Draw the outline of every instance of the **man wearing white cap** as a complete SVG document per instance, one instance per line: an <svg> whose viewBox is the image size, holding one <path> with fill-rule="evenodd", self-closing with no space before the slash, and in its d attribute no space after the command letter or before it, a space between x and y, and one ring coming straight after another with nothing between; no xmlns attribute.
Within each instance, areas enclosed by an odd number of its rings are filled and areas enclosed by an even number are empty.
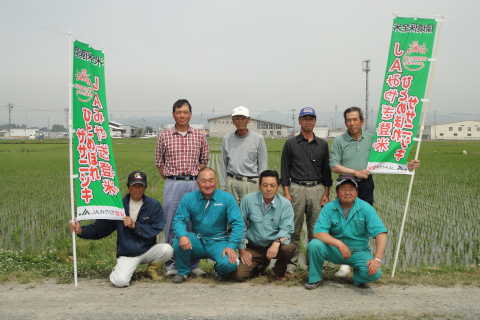
<svg viewBox="0 0 480 320"><path fill-rule="evenodd" d="M234 109L232 115L233 123L237 130L224 136L222 143L221 154L221 162L220 181L221 189L231 193L239 204L244 196L249 193L257 192L259 190L258 181L258 177L261 172L268 169L268 159L266 146L263 136L255 132L247 130L247 126L250 122L249 111L246 107L241 106Z"/></svg>

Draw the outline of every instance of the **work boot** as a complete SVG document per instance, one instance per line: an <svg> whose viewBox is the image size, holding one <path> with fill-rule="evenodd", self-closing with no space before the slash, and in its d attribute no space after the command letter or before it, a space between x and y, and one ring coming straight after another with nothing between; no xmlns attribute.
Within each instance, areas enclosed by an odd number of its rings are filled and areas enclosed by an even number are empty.
<svg viewBox="0 0 480 320"><path fill-rule="evenodd" d="M286 280L286 276L285 274L282 276L278 276L276 272L276 268L274 267L273 266L272 270L275 276L276 281L286 281L287 279Z"/></svg>
<svg viewBox="0 0 480 320"><path fill-rule="evenodd" d="M164 265L164 263L160 263L153 261L149 263L148 262L147 270L146 270L148 275L150 276L152 280L156 281L160 281L163 280L163 276L160 276L160 274L158 272L160 268Z"/></svg>

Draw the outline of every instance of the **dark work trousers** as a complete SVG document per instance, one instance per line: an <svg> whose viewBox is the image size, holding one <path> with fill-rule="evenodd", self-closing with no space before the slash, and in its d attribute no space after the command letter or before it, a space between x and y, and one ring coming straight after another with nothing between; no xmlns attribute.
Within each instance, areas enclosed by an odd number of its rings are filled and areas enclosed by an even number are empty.
<svg viewBox="0 0 480 320"><path fill-rule="evenodd" d="M236 270L232 272L232 277L235 281L239 281L239 282L248 280L255 273L257 268L261 265L267 263L267 252L270 247L252 246L247 244L246 250L252 254L252 263L250 267L242 263L241 260ZM295 246L291 242L287 245L283 244L280 247L276 257L277 260L275 264L275 272L276 276L283 277L285 274L287 266L295 251Z"/></svg>
<svg viewBox="0 0 480 320"><path fill-rule="evenodd" d="M358 198L365 201L371 205L373 206L374 200L374 184L372 176L370 175L368 179L360 180L358 183Z"/></svg>

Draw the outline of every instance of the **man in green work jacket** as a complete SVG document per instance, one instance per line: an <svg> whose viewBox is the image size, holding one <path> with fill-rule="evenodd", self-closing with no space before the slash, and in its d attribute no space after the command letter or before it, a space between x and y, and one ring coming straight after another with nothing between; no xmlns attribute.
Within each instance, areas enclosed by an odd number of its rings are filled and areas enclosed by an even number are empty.
<svg viewBox="0 0 480 320"><path fill-rule="evenodd" d="M387 230L371 205L357 197L358 193L358 187L356 179L352 176L342 174L337 181L336 191L337 199L327 204L322 210L314 229L314 239L308 244L308 252L310 261L309 282L305 284L305 288L309 290L315 289L322 284L322 269L325 260L337 264L348 265L352 267L354 272L353 279L355 284L361 288L369 288L369 283L378 280L381 275L381 263L386 244ZM369 243L369 235L376 240L376 248L374 257L370 252Z"/></svg>
<svg viewBox="0 0 480 320"><path fill-rule="evenodd" d="M259 179L260 191L246 195L241 202L240 207L245 224L242 239L238 246L240 258L240 262L237 268L232 274L232 278L237 281L244 281L256 274L258 266L262 266L263 271L270 263L270 259L277 259L273 271L277 280L284 280L288 264L295 252L295 246L289 241L294 230L293 222L294 218L293 208L290 201L277 193L280 186L278 172L271 170L265 170L260 174ZM249 241L245 246L245 239Z"/></svg>

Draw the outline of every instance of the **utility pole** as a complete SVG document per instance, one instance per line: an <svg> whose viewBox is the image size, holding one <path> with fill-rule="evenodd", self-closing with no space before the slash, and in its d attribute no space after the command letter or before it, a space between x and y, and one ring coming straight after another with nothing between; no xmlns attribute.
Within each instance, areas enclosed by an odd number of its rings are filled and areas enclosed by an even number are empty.
<svg viewBox="0 0 480 320"><path fill-rule="evenodd" d="M292 109L292 117L293 127L294 129L292 137L293 136L294 136L296 132L295 119L295 113L296 109Z"/></svg>
<svg viewBox="0 0 480 320"><path fill-rule="evenodd" d="M48 116L47 125L47 131L49 131L49 118Z"/></svg>
<svg viewBox="0 0 480 320"><path fill-rule="evenodd" d="M370 108L370 127L373 128L375 124L373 122L373 108Z"/></svg>
<svg viewBox="0 0 480 320"><path fill-rule="evenodd" d="M13 104L9 103L8 105L9 113L9 137L11 137L11 111L13 108Z"/></svg>
<svg viewBox="0 0 480 320"><path fill-rule="evenodd" d="M366 73L366 99L365 104L366 102L365 109L365 117L366 115L365 122L365 131L367 131L368 127L368 99L369 95L368 88L368 73L370 70L370 60L368 59L364 61L362 61L363 69Z"/></svg>
<svg viewBox="0 0 480 320"><path fill-rule="evenodd" d="M26 123L25 124L26 128L28 128L27 121L28 111L26 111Z"/></svg>
<svg viewBox="0 0 480 320"><path fill-rule="evenodd" d="M66 108L65 110L66 116L65 114L66 118L66 127L68 133L68 118L69 108Z"/></svg>
<svg viewBox="0 0 480 320"><path fill-rule="evenodd" d="M335 105L334 110L335 108L335 127L331 130L335 130L337 126L337 113L338 105Z"/></svg>
<svg viewBox="0 0 480 320"><path fill-rule="evenodd" d="M331 119L332 131L333 129L333 119Z"/></svg>
<svg viewBox="0 0 480 320"><path fill-rule="evenodd" d="M212 110L212 119L214 116L214 107Z"/></svg>
<svg viewBox="0 0 480 320"><path fill-rule="evenodd" d="M435 133L434 138L436 142L436 136L437 138L436 133L436 111L434 111L434 121Z"/></svg>

